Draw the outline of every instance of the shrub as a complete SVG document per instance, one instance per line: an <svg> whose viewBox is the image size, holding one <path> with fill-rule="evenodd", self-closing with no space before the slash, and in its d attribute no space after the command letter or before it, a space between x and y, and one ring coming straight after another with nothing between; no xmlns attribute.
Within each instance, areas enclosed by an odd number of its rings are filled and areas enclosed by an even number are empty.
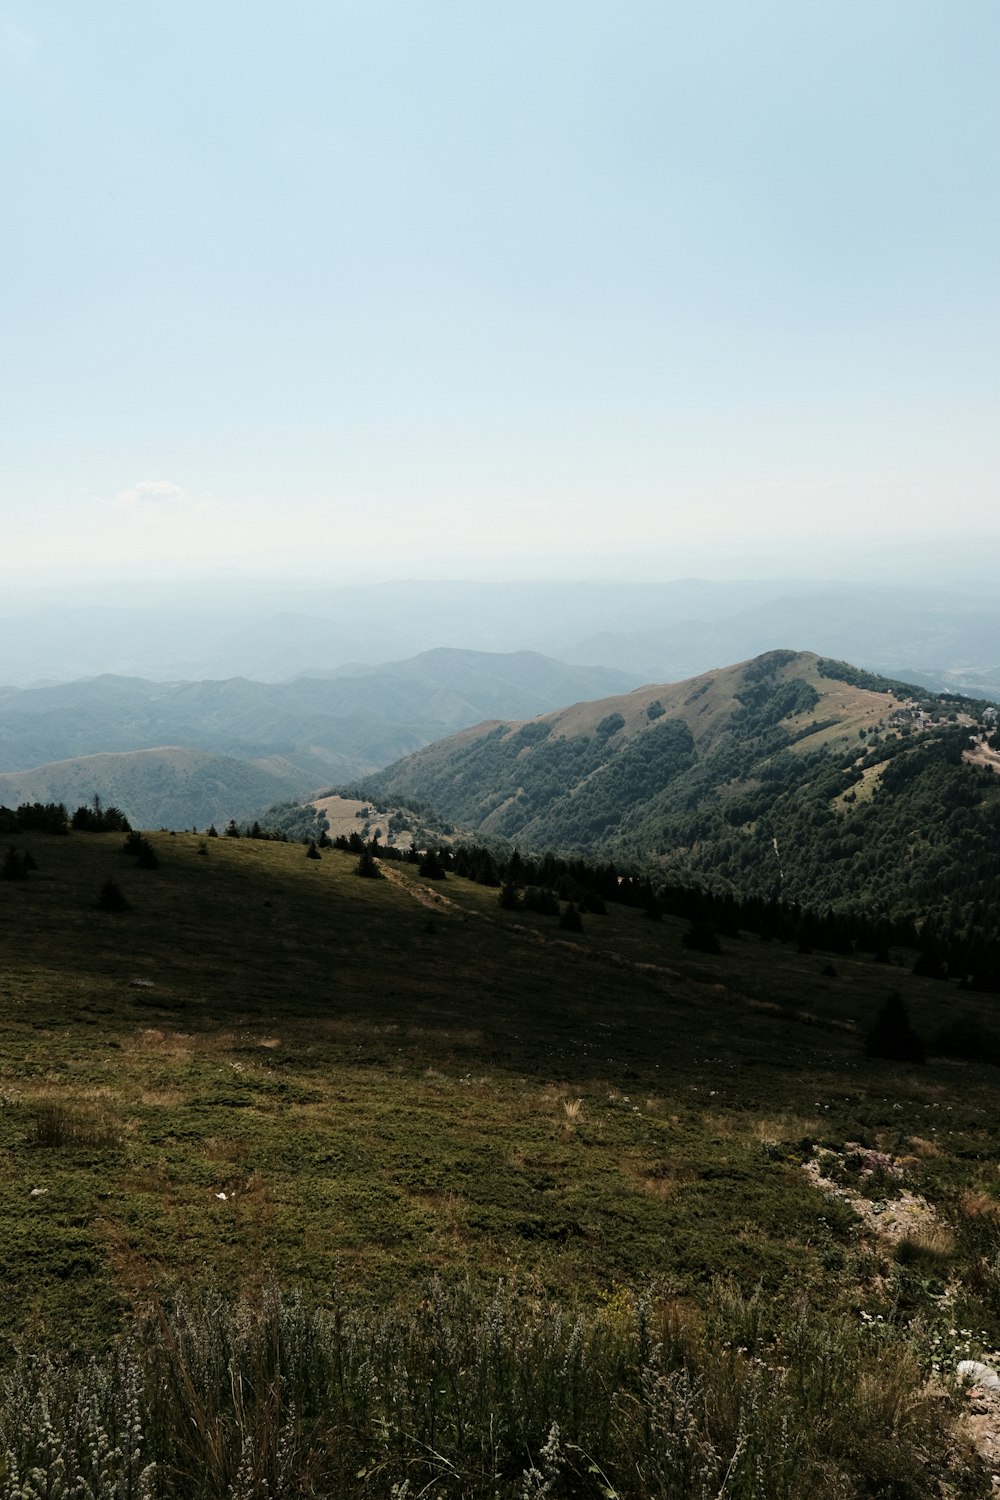
<svg viewBox="0 0 1000 1500"><path fill-rule="evenodd" d="M869 1056L890 1060L924 1063L926 1054L922 1039L912 1026L904 1003L898 992L894 991L888 997L879 1012L866 1037L866 1051Z"/></svg>
<svg viewBox="0 0 1000 1500"><path fill-rule="evenodd" d="M684 946L693 950L713 955L721 954L722 949L715 929L711 922L704 919L693 919L682 937L682 942Z"/></svg>
<svg viewBox="0 0 1000 1500"><path fill-rule="evenodd" d="M501 885L498 895L498 903L503 910L518 910L521 906L521 893L515 883L511 881L506 881Z"/></svg>
<svg viewBox="0 0 1000 1500"><path fill-rule="evenodd" d="M131 831L128 835L123 846L123 852L136 858L137 867L149 869L159 868L159 860L151 843L145 836L135 831Z"/></svg>
<svg viewBox="0 0 1000 1500"><path fill-rule="evenodd" d="M559 902L554 892L545 887L530 885L525 887L521 895L520 903L525 911L531 911L543 915L558 916L560 912Z"/></svg>
<svg viewBox="0 0 1000 1500"><path fill-rule="evenodd" d="M438 851L429 848L420 860L418 872L422 877L437 880L447 879L444 864Z"/></svg>
<svg viewBox="0 0 1000 1500"><path fill-rule="evenodd" d="M129 904L123 892L114 879L109 877L101 887L97 900L97 906L102 910L109 912L121 912L129 909Z"/></svg>
<svg viewBox="0 0 1000 1500"><path fill-rule="evenodd" d="M364 878L383 878L377 861L369 850L364 849L357 862L354 873Z"/></svg>
<svg viewBox="0 0 1000 1500"><path fill-rule="evenodd" d="M9 880L22 880L27 878L31 869L36 868L36 863L32 855L27 852L23 853L11 846L7 851L0 866L0 879Z"/></svg>
<svg viewBox="0 0 1000 1500"><path fill-rule="evenodd" d="M109 1147L118 1144L119 1135L107 1122L75 1111L61 1101L53 1100L41 1103L35 1113L31 1135L32 1143L38 1147L54 1149L64 1148Z"/></svg>

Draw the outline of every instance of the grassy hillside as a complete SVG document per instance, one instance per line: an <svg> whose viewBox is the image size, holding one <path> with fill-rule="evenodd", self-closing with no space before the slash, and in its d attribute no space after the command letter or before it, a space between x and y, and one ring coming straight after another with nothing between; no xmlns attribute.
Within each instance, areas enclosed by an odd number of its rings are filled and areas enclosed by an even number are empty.
<svg viewBox="0 0 1000 1500"><path fill-rule="evenodd" d="M847 1495L981 1494L982 1474L951 1423L963 1397L924 1389L933 1368L1000 1343L1000 1234L994 1070L975 1063L888 1064L865 1056L864 1035L889 992L898 990L925 1038L960 1011L992 1027L990 1003L898 967L732 938L714 959L684 947L682 925L612 905L571 936L546 917L501 911L495 892L459 879L421 882L412 865L385 865L386 879L359 879L347 853L309 860L301 846L152 834L160 868L139 869L114 835L18 836L37 864L25 880L0 881L0 1117L4 1334L23 1346L106 1345L115 1330L152 1316L150 1389L201 1393L157 1493L260 1494L236 1474L248 1435L275 1466L279 1429L322 1469L333 1492L387 1495L407 1477L444 1495L519 1495L558 1418L565 1453L549 1494L696 1495L696 1476L735 1476L727 1494ZM477 1411L456 1406L472 1365L488 1378L468 1339L491 1327L494 1393ZM342 1403L328 1435L263 1398L280 1375L297 1401ZM927 1205L894 1240L862 1206L910 1195ZM379 1376L344 1365L348 1327L365 1347L385 1349ZM221 1300L198 1312L201 1287L247 1295L240 1334ZM110 875L130 903L121 913L97 909L96 897ZM804 1169L810 1161L838 1177L847 1196L830 1197ZM230 1361L246 1356L246 1394L234 1408ZM478 1446L491 1412L497 1425L492 1460ZM272 1493L308 1493L301 1475L282 1490L271 1467ZM690 1466L691 1488L668 1478L672 1463ZM669 1416L689 1447L656 1433ZM144 1454L160 1430L148 1411ZM601 1438L597 1413L618 1413ZM814 1381L822 1347L828 1387ZM498 1277L513 1301L495 1303Z"/></svg>
<svg viewBox="0 0 1000 1500"><path fill-rule="evenodd" d="M120 807L133 823L156 827L173 826L206 827L211 823L241 816L286 797L302 794L302 777L278 758L256 765L239 759L173 746L128 752L93 754L20 772L0 774L0 804L12 808L26 802L62 802L71 810L99 795L105 804Z"/></svg>
<svg viewBox="0 0 1000 1500"><path fill-rule="evenodd" d="M965 763L974 724L969 704L941 698L803 653L782 651L681 683L581 705L522 724L483 724L424 750L369 780L373 794L430 805L458 824L531 847L598 852L658 863L673 876L727 883L744 894L889 914L946 909L955 896L968 911L1000 898L1000 782L988 767Z"/></svg>

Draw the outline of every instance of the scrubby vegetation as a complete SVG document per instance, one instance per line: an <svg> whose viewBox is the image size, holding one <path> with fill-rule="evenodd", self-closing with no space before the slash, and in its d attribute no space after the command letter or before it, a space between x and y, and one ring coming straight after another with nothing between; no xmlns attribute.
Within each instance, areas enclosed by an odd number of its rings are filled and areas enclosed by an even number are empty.
<svg viewBox="0 0 1000 1500"><path fill-rule="evenodd" d="M604 864L509 855L499 847L433 847L446 881L420 876L421 851L391 852L356 835L312 862L299 844L258 838L29 831L12 836L38 870L1 885L0 1272L4 1277L0 1494L161 1496L438 1495L449 1497L905 1497L984 1494L984 1467L963 1436L956 1359L987 1355L1000 1344L1000 1201L994 1067L967 1040L996 1034L992 996L917 973L905 930L879 929L879 956L843 920L663 887ZM899 1063L868 1054L866 1039L894 991L928 1060ZM892 1242L862 1212L916 1199L921 1220ZM718 952L684 942L697 917L710 923ZM127 906L102 911L95 897L110 879ZM842 1198L807 1175L822 1164ZM362 855L383 879L356 879Z"/></svg>
<svg viewBox="0 0 1000 1500"><path fill-rule="evenodd" d="M888 1336L880 1324L822 1317L802 1299L778 1317L759 1292L718 1285L698 1323L664 1293L616 1294L597 1310L573 1312L504 1281L488 1294L436 1281L408 1314L387 1313L349 1302L320 1310L269 1285L234 1301L213 1292L179 1299L170 1310L144 1313L130 1338L85 1367L34 1361L17 1364L0 1390L0 1440L7 1452L4 1497L92 1494L143 1500L250 1500L307 1495L434 1496L523 1500L526 1496L704 1500L724 1494L736 1500L830 1500L874 1494L917 1500L949 1472L959 1494L974 1495L983 1472L949 1437L941 1400L921 1393L920 1352Z"/></svg>
<svg viewBox="0 0 1000 1500"><path fill-rule="evenodd" d="M252 819L243 821L239 829L244 835L256 838L285 839L300 842L318 841L326 832L329 826L327 817L313 806L296 801L287 801L263 809Z"/></svg>

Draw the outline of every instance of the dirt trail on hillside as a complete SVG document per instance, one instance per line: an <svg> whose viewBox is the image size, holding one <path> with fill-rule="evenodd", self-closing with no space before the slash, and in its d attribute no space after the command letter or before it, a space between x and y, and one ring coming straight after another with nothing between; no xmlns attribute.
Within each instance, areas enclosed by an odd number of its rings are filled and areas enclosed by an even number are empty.
<svg viewBox="0 0 1000 1500"><path fill-rule="evenodd" d="M542 948L559 948L588 961L608 964L614 967L630 969L637 974L673 981L682 978L676 971L661 965L630 959L616 950L586 947L566 936L550 937L522 923L503 921L476 910L467 908L435 889L406 879L388 862L379 861L379 868L384 878L422 905L441 914L453 915L462 920L473 920L501 929L509 934ZM712 984L710 988L720 992L723 987Z"/></svg>
<svg viewBox="0 0 1000 1500"><path fill-rule="evenodd" d="M377 861L381 876L399 889L404 891L420 904L432 910L447 911L462 917L474 916L478 918L480 914L468 912L457 903L436 890L407 880L387 861Z"/></svg>

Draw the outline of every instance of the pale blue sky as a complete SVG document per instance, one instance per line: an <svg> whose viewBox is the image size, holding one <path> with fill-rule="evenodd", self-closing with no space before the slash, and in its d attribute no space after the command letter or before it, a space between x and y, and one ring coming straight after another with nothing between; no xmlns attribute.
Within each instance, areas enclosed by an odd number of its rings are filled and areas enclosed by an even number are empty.
<svg viewBox="0 0 1000 1500"><path fill-rule="evenodd" d="M605 553L805 543L829 533L1000 533L1000 9L995 0L786 0L591 3L587 0L323 0L0 0L0 569L170 570L189 562L281 571L452 573L557 555L593 574Z"/></svg>

